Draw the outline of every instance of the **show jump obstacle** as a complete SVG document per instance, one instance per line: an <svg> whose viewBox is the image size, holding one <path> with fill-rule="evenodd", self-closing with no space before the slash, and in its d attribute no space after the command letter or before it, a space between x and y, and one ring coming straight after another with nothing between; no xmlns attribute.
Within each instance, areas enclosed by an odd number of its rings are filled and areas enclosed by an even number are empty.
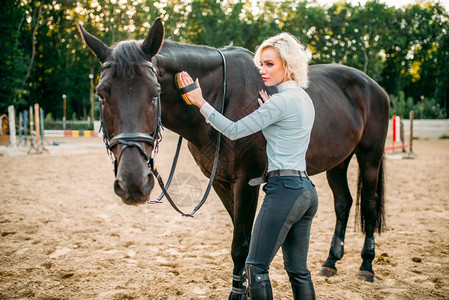
<svg viewBox="0 0 449 300"><path fill-rule="evenodd" d="M44 113L43 109L39 107L39 104L34 104L34 107L30 105L29 110L25 110L19 113L18 136L18 141L17 141L15 108L12 105L8 107L9 133L10 142L9 147L11 155L18 155L18 146L27 146L29 143L29 148L27 153L43 153L44 151L48 152L44 145Z"/></svg>
<svg viewBox="0 0 449 300"><path fill-rule="evenodd" d="M399 116L394 115L392 118L391 131L392 129L392 142L391 146L385 147L385 152L393 152L393 153L397 150L402 150L402 153L408 153L402 157L409 159L414 158L413 147L413 126L414 112L410 110L410 128L409 145L405 144L404 129L403 123Z"/></svg>

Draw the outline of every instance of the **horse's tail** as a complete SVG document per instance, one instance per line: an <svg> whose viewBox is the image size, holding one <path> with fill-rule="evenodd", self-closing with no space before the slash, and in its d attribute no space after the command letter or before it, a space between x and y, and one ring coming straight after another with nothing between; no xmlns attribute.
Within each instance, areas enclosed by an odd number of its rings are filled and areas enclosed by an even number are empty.
<svg viewBox="0 0 449 300"><path fill-rule="evenodd" d="M379 167L378 176L378 181L375 195L374 195L376 211L375 222L375 229L380 235L385 224L385 188L384 165L384 158L382 157ZM361 201L361 194L363 186L362 181L360 168L359 167L357 187L356 212L356 223L359 213L360 215L360 225L363 233L365 232L366 226L366 217L363 212L360 205Z"/></svg>

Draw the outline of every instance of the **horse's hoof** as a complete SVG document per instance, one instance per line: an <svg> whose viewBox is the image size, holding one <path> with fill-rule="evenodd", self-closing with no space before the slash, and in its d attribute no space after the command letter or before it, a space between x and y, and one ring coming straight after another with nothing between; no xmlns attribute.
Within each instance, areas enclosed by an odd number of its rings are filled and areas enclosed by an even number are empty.
<svg viewBox="0 0 449 300"><path fill-rule="evenodd" d="M320 274L323 276L328 277L332 277L336 275L337 271L336 269L331 268L324 266L321 269Z"/></svg>
<svg viewBox="0 0 449 300"><path fill-rule="evenodd" d="M359 277L365 281L369 282L373 282L374 280L374 273L369 271L364 270L360 270L359 273Z"/></svg>

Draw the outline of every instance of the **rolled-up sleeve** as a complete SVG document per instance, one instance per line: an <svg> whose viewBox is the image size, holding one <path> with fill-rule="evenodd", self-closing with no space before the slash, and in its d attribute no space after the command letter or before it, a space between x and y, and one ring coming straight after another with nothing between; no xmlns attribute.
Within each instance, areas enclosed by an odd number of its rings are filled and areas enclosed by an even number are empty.
<svg viewBox="0 0 449 300"><path fill-rule="evenodd" d="M286 104L282 96L275 94L266 102L253 112L240 120L233 122L214 109L209 103L205 103L200 110L201 114L205 117L207 123L209 123L216 129L222 133L231 140L235 140L252 134L257 132L276 122L282 118Z"/></svg>

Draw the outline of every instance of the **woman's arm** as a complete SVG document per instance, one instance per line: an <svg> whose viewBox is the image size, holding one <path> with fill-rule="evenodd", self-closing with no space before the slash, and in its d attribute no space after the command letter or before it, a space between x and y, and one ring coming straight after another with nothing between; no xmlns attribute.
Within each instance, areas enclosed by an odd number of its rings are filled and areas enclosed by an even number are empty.
<svg viewBox="0 0 449 300"><path fill-rule="evenodd" d="M261 98L266 102L264 103L260 98L259 101L260 107L255 111L240 120L234 122L228 119L217 111L203 98L198 78L196 81L198 88L186 94L191 102L198 107L208 123L232 140L238 139L252 134L261 130L277 121L282 117L285 105L285 103L282 97L277 95L268 101L268 96L261 92ZM193 83L193 79L184 71L181 76L181 82L183 86Z"/></svg>

